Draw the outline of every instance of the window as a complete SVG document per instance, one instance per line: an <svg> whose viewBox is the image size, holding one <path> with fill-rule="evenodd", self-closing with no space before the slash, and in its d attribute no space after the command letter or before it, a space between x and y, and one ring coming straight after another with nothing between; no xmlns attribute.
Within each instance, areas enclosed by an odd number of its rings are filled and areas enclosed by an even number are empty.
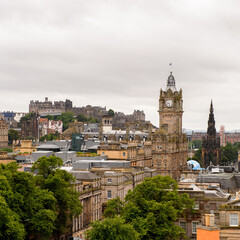
<svg viewBox="0 0 240 240"><path fill-rule="evenodd" d="M197 228L198 222L192 222L192 233L195 234L197 233Z"/></svg>
<svg viewBox="0 0 240 240"><path fill-rule="evenodd" d="M195 203L193 209L195 210L199 210L199 203Z"/></svg>
<svg viewBox="0 0 240 240"><path fill-rule="evenodd" d="M105 154L105 152L102 152L102 156L106 155Z"/></svg>
<svg viewBox="0 0 240 240"><path fill-rule="evenodd" d="M124 158L126 153L124 152L123 152L123 156Z"/></svg>
<svg viewBox="0 0 240 240"><path fill-rule="evenodd" d="M107 194L107 198L110 199L111 199L111 190L108 190Z"/></svg>
<svg viewBox="0 0 240 240"><path fill-rule="evenodd" d="M216 204L217 203L210 203L210 210L216 210L217 209Z"/></svg>
<svg viewBox="0 0 240 240"><path fill-rule="evenodd" d="M185 231L186 231L186 222L180 222L179 224L181 228Z"/></svg>
<svg viewBox="0 0 240 240"><path fill-rule="evenodd" d="M238 213L230 213L230 220L229 223L230 221L230 226L238 226Z"/></svg>
<svg viewBox="0 0 240 240"><path fill-rule="evenodd" d="M108 183L112 183L112 179L108 179L107 181Z"/></svg>

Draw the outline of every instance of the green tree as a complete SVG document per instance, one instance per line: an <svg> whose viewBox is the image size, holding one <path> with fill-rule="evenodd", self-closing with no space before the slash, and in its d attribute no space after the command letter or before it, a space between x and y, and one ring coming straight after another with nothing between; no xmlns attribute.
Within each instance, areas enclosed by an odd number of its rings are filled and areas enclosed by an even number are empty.
<svg viewBox="0 0 240 240"><path fill-rule="evenodd" d="M13 140L18 140L19 139L19 135L18 131L17 131L13 129L9 129L8 134L8 138L10 143L12 144L13 142Z"/></svg>
<svg viewBox="0 0 240 240"><path fill-rule="evenodd" d="M15 213L15 212L11 210L6 202L5 197L4 199L1 195L0 197L0 239L10 240L14 239L19 240L23 240L25 236L25 232L24 225L21 223L19 215Z"/></svg>
<svg viewBox="0 0 240 240"><path fill-rule="evenodd" d="M68 226L68 223L71 223L73 217L77 216L81 213L82 207L79 200L79 193L74 189L73 185L74 181L74 177L69 173L64 170L58 169L62 164L62 159L52 156L48 158L44 157L39 158L33 165L32 171L38 171L37 177L39 178L37 182L40 187L49 191L52 192L57 201L56 206L58 210L57 213L57 217L54 225L55 229L54 234L55 239L59 239L61 234L65 231Z"/></svg>
<svg viewBox="0 0 240 240"><path fill-rule="evenodd" d="M188 147L189 149L193 148L191 149L198 149L202 147L202 141L200 140L195 139L195 140L189 142Z"/></svg>
<svg viewBox="0 0 240 240"><path fill-rule="evenodd" d="M53 133L51 133L41 137L39 140L40 142L47 141L52 141L58 139L59 139L59 133L57 132Z"/></svg>
<svg viewBox="0 0 240 240"><path fill-rule="evenodd" d="M77 121L80 122L88 122L88 118L86 116L79 114L81 115L77 115Z"/></svg>
<svg viewBox="0 0 240 240"><path fill-rule="evenodd" d="M202 151L202 147L200 147L195 153L193 159L199 162L200 163L201 163Z"/></svg>
<svg viewBox="0 0 240 240"><path fill-rule="evenodd" d="M48 239L52 238L59 239L61 234L63 233L71 222L73 217L80 214L82 208L79 201L79 194L74 188L74 179L72 175L65 171L57 168L62 165L62 159L53 156L49 158L43 157L34 163L33 169L38 173L35 175L24 172L18 172L18 164L12 163L5 165L0 163L0 239Z"/></svg>
<svg viewBox="0 0 240 240"><path fill-rule="evenodd" d="M108 218L102 221L96 221L92 223L92 227L91 229L87 231L87 239L90 240L135 240L139 239L138 237L138 233L136 232L131 224L127 223L121 218L120 217L117 217L109 219Z"/></svg>
<svg viewBox="0 0 240 240"><path fill-rule="evenodd" d="M95 118L89 117L88 119L85 115L81 115L81 114L77 116L77 121L82 122L98 123L99 123L99 120Z"/></svg>
<svg viewBox="0 0 240 240"><path fill-rule="evenodd" d="M224 165L228 165L232 163L235 163L237 161L238 157L238 146L237 144L233 145L230 143L226 143L228 144L224 147L221 147L221 164Z"/></svg>
<svg viewBox="0 0 240 240"><path fill-rule="evenodd" d="M71 112L66 112L64 113L63 113L55 119L58 120L59 120L63 122L63 131L65 131L68 127L70 122L74 122L75 118L73 113Z"/></svg>
<svg viewBox="0 0 240 240"><path fill-rule="evenodd" d="M179 194L177 191L177 182L169 176L164 177L160 176L157 176L153 178L147 178L132 191L127 194L126 199L126 204L123 210L122 216L126 221L128 223L132 223L136 231L140 233L140 239L159 239L163 240L174 239L178 239L184 236L184 232L182 228L173 223L184 213L185 209L191 209L193 205L193 200L191 200L187 194Z"/></svg>
<svg viewBox="0 0 240 240"><path fill-rule="evenodd" d="M40 158L33 164L32 170L31 168L32 172L38 170L38 175L42 176L45 179L52 173L56 170L55 169L63 165L63 162L61 158L54 156L52 156L48 157L44 156Z"/></svg>
<svg viewBox="0 0 240 240"><path fill-rule="evenodd" d="M52 115L46 115L46 118L49 120L54 120L54 116Z"/></svg>
<svg viewBox="0 0 240 240"><path fill-rule="evenodd" d="M104 217L112 218L116 216L120 215L121 212L123 208L124 204L120 199L118 196L117 198L109 200L107 203L107 207L105 211L104 212Z"/></svg>
<svg viewBox="0 0 240 240"><path fill-rule="evenodd" d="M115 113L114 112L112 109L109 109L108 112L108 116L109 116L113 117Z"/></svg>
<svg viewBox="0 0 240 240"><path fill-rule="evenodd" d="M177 190L177 182L168 176L164 177L160 176L145 179L141 184L137 185L133 191L128 192L125 199L125 202L121 202L120 199L116 199L109 202L105 211L104 216L107 217L109 224L116 219L121 218L124 220L123 225L128 224L132 225L135 230L138 234L138 238L146 240L155 239L164 240L184 238L185 234L183 229L175 223L180 216L184 216L188 211L192 211L194 200L191 200L187 194L179 194ZM105 236L106 232L98 225L92 225L92 229L90 232L98 233L100 235L92 235L95 236ZM114 237L119 239L123 236L121 233ZM114 224L112 231L116 232ZM94 239L93 237L88 239Z"/></svg>
<svg viewBox="0 0 240 240"><path fill-rule="evenodd" d="M35 180L35 176L29 173L17 171L18 166L15 164L9 164L5 166L0 165L0 197L4 198L7 205L5 207L8 212L12 215L12 219L14 219L19 222L19 224L15 223L17 230L19 227L19 233L22 235L26 235L26 239L49 239L52 235L53 231L55 227L54 225L57 215L56 200L53 194L47 190L41 189L37 186ZM5 227L7 232L15 231L10 229L14 226L9 226L10 230ZM1 226L0 231L0 235L4 234ZM19 239L25 239L23 238L16 238ZM13 237L8 239L14 239Z"/></svg>
<svg viewBox="0 0 240 240"><path fill-rule="evenodd" d="M25 121L29 120L33 117L34 113L29 113L25 115L26 116L21 117L20 122L20 127L22 123L24 121Z"/></svg>

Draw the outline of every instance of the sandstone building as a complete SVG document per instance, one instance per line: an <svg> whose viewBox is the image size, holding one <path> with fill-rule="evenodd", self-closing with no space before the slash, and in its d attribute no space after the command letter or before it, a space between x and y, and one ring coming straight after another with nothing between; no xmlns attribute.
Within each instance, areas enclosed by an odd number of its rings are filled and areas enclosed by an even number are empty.
<svg viewBox="0 0 240 240"><path fill-rule="evenodd" d="M160 90L159 107L159 130L153 134L152 145L153 152L152 153L153 158L152 161L152 167L157 169L159 174L164 175L170 175L177 180L180 176L180 171L186 168L187 160L187 140L186 135L182 133L182 122L183 108L182 89L179 91L176 89L174 77L171 72L168 78L166 90Z"/></svg>
<svg viewBox="0 0 240 240"><path fill-rule="evenodd" d="M0 120L0 148L3 148L8 147L8 125L6 124L5 120L1 119Z"/></svg>

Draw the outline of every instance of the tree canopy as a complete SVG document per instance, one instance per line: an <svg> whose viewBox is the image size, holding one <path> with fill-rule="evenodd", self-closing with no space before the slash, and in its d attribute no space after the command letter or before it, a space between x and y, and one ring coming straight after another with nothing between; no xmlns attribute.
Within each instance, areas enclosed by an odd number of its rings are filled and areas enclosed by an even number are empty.
<svg viewBox="0 0 240 240"><path fill-rule="evenodd" d="M59 133L56 131L55 133L51 133L43 136L39 139L40 142L47 141L52 141L58 139L59 139Z"/></svg>
<svg viewBox="0 0 240 240"><path fill-rule="evenodd" d="M225 145L227 146L221 147L221 165L228 165L236 162L238 158L238 153L239 145L237 143L233 145L234 144L228 143Z"/></svg>
<svg viewBox="0 0 240 240"><path fill-rule="evenodd" d="M78 115L77 116L77 121L82 122L98 123L99 123L99 119L94 118L90 117L89 118L84 115L80 115L82 114Z"/></svg>
<svg viewBox="0 0 240 240"><path fill-rule="evenodd" d="M138 234L134 235L139 239L149 240L152 239L162 240L177 239L184 237L185 233L183 229L179 226L174 224L176 220L187 211L192 209L194 201L190 199L187 194L179 194L177 190L177 182L168 176L158 176L145 179L141 184L137 185L135 189L127 194L124 203L117 199L109 201L104 215L108 224L112 223L118 219L122 219L122 225L130 224ZM92 229L90 229L87 234L89 240L98 239L93 237L95 232L97 231L99 235L97 236L105 235L106 233L103 226L96 225L92 224ZM105 238L108 239L124 239L122 234L114 230L116 234L115 238Z"/></svg>
<svg viewBox="0 0 240 240"><path fill-rule="evenodd" d="M57 168L62 165L62 159L53 156L49 158L43 157L36 161L32 170L37 172L36 176L31 173L17 171L18 167L17 163L11 163L6 165L0 164L0 213L1 217L0 222L0 239L48 239L52 238L59 239L59 236L66 230L68 222L71 222L73 216L80 214L82 208L78 199L79 195L73 187L74 180L72 175L65 171Z"/></svg>
<svg viewBox="0 0 240 240"><path fill-rule="evenodd" d="M202 147L202 141L200 140L195 139L195 140L189 142L188 144L188 148L191 149L191 148L194 149L198 149Z"/></svg>
<svg viewBox="0 0 240 240"><path fill-rule="evenodd" d="M92 228L91 230L87 232L87 239L92 240L137 240L139 235L135 230L132 225L125 222L123 218L117 217L116 217L112 219L108 218L102 221L96 221L92 223Z"/></svg>
<svg viewBox="0 0 240 240"><path fill-rule="evenodd" d="M56 120L59 120L63 122L63 131L65 131L67 129L70 122L74 122L75 118L73 113L71 112L66 112L64 113L63 113L59 116L57 116Z"/></svg>
<svg viewBox="0 0 240 240"><path fill-rule="evenodd" d="M109 116L113 117L115 113L114 114L114 110L110 109L108 111L108 116Z"/></svg>
<svg viewBox="0 0 240 240"><path fill-rule="evenodd" d="M14 140L18 140L19 139L19 135L18 131L17 131L13 129L9 129L8 134L8 139L11 144L12 144Z"/></svg>
<svg viewBox="0 0 240 240"><path fill-rule="evenodd" d="M27 121L31 119L34 115L34 113L29 113L25 115L26 116L21 117L20 122L21 125L23 121Z"/></svg>

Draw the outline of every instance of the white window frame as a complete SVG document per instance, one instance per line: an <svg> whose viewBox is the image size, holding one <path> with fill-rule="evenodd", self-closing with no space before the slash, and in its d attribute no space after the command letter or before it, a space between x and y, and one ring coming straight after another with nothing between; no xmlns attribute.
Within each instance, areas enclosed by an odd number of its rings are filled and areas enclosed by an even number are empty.
<svg viewBox="0 0 240 240"><path fill-rule="evenodd" d="M238 213L230 213L229 216L229 225L232 226L238 226L239 224L239 218Z"/></svg>
<svg viewBox="0 0 240 240"><path fill-rule="evenodd" d="M192 222L192 232L193 234L197 234L197 225L200 223L198 222ZM195 226L194 227L194 225L195 225Z"/></svg>
<svg viewBox="0 0 240 240"><path fill-rule="evenodd" d="M108 190L107 193L107 199L111 199L112 198L112 194L111 190Z"/></svg>

